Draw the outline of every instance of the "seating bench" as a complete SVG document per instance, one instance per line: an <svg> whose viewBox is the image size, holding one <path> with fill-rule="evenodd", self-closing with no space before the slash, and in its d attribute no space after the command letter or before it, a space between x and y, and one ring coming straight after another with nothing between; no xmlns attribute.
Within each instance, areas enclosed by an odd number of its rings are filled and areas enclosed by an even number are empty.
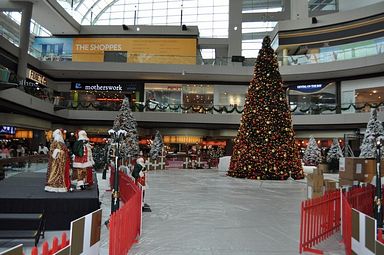
<svg viewBox="0 0 384 255"><path fill-rule="evenodd" d="M27 229L20 230L18 229L13 229L10 227L6 229L0 228L0 239L35 239L35 247L38 244L40 237L44 238L45 226L45 218L44 213L0 213L0 222L6 222L10 226L15 225L19 226L21 221L21 223L29 223L35 223L33 228L28 226ZM0 226L4 224L0 224Z"/></svg>

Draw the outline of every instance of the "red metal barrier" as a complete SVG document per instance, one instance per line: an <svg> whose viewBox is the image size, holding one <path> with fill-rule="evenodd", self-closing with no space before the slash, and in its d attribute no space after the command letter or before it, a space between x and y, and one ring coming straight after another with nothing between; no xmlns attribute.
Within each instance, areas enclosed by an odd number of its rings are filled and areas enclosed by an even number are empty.
<svg viewBox="0 0 384 255"><path fill-rule="evenodd" d="M303 252L310 252L318 254L323 254L323 251L317 249L313 249L312 247L329 237L340 229L340 191L334 191L334 192L326 193L324 196L308 200L302 202L301 207L300 241L299 248L300 254Z"/></svg>
<svg viewBox="0 0 384 255"><path fill-rule="evenodd" d="M110 233L109 246L109 255L125 255L136 241L140 234L142 206L142 199L141 190L135 185L130 177L123 173L120 173L120 192L122 200L125 204L117 211L111 215L109 229Z"/></svg>
<svg viewBox="0 0 384 255"><path fill-rule="evenodd" d="M63 248L69 245L69 240L67 240L67 236L65 232L63 232L61 238L61 242L59 245L58 238L56 237L54 237L52 243L52 249L49 249L49 245L47 241L44 242L42 248L42 255L49 255L53 254ZM31 255L37 255L39 254L38 249L37 247L33 247L33 248L31 251Z"/></svg>
<svg viewBox="0 0 384 255"><path fill-rule="evenodd" d="M343 193L342 198L342 235L345 248L345 254L347 255L351 255L352 253L351 243L352 231L352 208L345 195Z"/></svg>
<svg viewBox="0 0 384 255"><path fill-rule="evenodd" d="M349 191L345 192L345 196L351 207L363 213L372 217L373 217L373 212L374 208L373 204L374 200L375 188L373 185L369 185L365 187L356 187Z"/></svg>

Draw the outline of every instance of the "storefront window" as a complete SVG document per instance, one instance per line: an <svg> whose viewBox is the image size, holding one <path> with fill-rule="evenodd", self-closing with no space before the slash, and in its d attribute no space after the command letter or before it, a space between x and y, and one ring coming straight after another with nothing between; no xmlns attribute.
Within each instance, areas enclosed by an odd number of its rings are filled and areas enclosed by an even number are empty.
<svg viewBox="0 0 384 255"><path fill-rule="evenodd" d="M212 110L214 98L214 85L190 84L186 84L188 85L183 85L182 89L183 93L183 104L184 108L183 112L188 113L213 113L213 108Z"/></svg>
<svg viewBox="0 0 384 255"><path fill-rule="evenodd" d="M336 114L336 86L334 82L326 84L321 83L317 84L302 84L291 86L289 88L289 102L290 108L293 114L301 115L302 114Z"/></svg>
<svg viewBox="0 0 384 255"><path fill-rule="evenodd" d="M384 103L384 85L382 77L376 77L374 78L345 81L341 82L341 107L342 113L369 112L372 107L377 107L377 111L384 111L384 106L379 104Z"/></svg>
<svg viewBox="0 0 384 255"><path fill-rule="evenodd" d="M181 104L182 85L178 84L157 84L145 83L145 97L146 111L152 111L175 112L181 112L180 104Z"/></svg>

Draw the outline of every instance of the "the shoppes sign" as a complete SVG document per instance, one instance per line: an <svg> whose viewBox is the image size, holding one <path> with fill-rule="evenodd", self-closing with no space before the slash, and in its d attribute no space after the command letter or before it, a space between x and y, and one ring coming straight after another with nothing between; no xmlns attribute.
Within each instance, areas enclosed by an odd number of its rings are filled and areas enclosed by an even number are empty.
<svg viewBox="0 0 384 255"><path fill-rule="evenodd" d="M137 89L137 85L136 83L132 83L116 82L118 83L111 82L113 83L107 82L94 82L96 83L90 82L72 82L71 85L71 90L75 90L96 91L100 91L121 92L131 92L136 90Z"/></svg>

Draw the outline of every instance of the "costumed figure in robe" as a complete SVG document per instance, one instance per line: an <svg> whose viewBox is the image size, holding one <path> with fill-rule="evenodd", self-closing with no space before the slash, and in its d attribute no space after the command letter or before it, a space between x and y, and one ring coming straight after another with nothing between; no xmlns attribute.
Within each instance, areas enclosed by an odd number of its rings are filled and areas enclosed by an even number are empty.
<svg viewBox="0 0 384 255"><path fill-rule="evenodd" d="M143 203L142 210L146 212L151 212L150 206L148 204L144 203L145 195L145 190L146 190L148 186L147 184L148 178L148 174L145 165L144 161L145 162L143 157L139 156L139 157L136 161L136 163L132 172L132 176L135 180L136 185L138 185L143 191Z"/></svg>
<svg viewBox="0 0 384 255"><path fill-rule="evenodd" d="M48 152L49 156L48 163L48 167L46 179L45 191L54 192L67 192L70 187L70 180L69 176L70 166L70 162L69 151L65 144L61 130L59 128L53 132L53 141Z"/></svg>
<svg viewBox="0 0 384 255"><path fill-rule="evenodd" d="M73 148L74 159L73 160L73 172L72 179L76 184L76 190L84 190L87 184L89 186L93 184L93 176L92 171L94 163L92 152L92 147L89 142L89 138L87 137L87 133L83 130L78 131L78 140L74 143Z"/></svg>

